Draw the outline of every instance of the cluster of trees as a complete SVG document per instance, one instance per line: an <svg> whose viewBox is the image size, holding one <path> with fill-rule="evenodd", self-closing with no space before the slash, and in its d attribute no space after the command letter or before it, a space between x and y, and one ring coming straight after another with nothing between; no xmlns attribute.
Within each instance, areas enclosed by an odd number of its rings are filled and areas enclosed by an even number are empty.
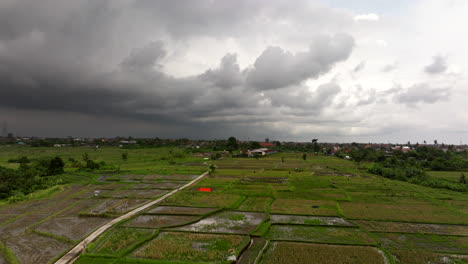
<svg viewBox="0 0 468 264"><path fill-rule="evenodd" d="M61 182L61 179L57 175L64 173L64 161L59 157L49 158L45 158L33 161L31 161L26 157L22 157L18 159L20 165L18 169L11 169L0 166L0 199L11 198L10 200L21 200L25 195L40 189L48 188Z"/></svg>
<svg viewBox="0 0 468 264"><path fill-rule="evenodd" d="M379 151L369 148L355 148L348 154L352 159L357 162L365 161L370 162L374 162L386 164L398 164L400 165L408 163L413 167L418 166L425 169L440 171L457 171L465 169L468 169L468 153L464 152L444 151L437 148L425 146L420 146L411 151L405 153L401 151L395 151L390 155L383 151Z"/></svg>
<svg viewBox="0 0 468 264"><path fill-rule="evenodd" d="M384 177L397 180L406 181L413 183L437 188L441 188L459 191L467 191L466 181L463 173L458 184L429 177L426 173L427 170L446 171L459 171L468 170L468 153L464 152L443 151L437 148L425 146L419 146L415 150L404 153L401 151L396 151L389 155L383 151L379 151L369 148L362 148L356 147L348 154L355 162L374 162L369 168L369 172L380 175Z"/></svg>

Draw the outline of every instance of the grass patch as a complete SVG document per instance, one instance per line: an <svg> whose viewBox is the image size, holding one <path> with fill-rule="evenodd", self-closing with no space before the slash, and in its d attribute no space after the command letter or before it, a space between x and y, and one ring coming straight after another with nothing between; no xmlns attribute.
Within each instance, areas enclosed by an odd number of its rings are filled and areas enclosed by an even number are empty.
<svg viewBox="0 0 468 264"><path fill-rule="evenodd" d="M92 252L97 254L120 255L128 251L127 249L136 244L149 238L155 234L156 230L152 229L130 228L116 228L109 235L102 238L102 240L97 242L97 246Z"/></svg>
<svg viewBox="0 0 468 264"><path fill-rule="evenodd" d="M455 253L468 254L468 237L443 236L441 235L412 234L383 233L382 233L377 233L378 237L381 242L382 247L386 248L395 249L406 249L425 250L439 252L450 252Z"/></svg>
<svg viewBox="0 0 468 264"><path fill-rule="evenodd" d="M376 244L376 241L365 232L359 229L355 228L332 227L310 226L288 225L272 225L266 237L273 240L279 240L298 241L322 243L350 244L361 245L371 245Z"/></svg>
<svg viewBox="0 0 468 264"><path fill-rule="evenodd" d="M231 235L200 234L176 232L163 232L156 238L135 252L133 255L137 257L171 261L195 261L224 262L230 254L227 250L234 249L237 255L249 242L249 238L245 236Z"/></svg>
<svg viewBox="0 0 468 264"><path fill-rule="evenodd" d="M222 193L211 193L203 192L185 191L181 191L171 196L162 203L165 205L187 206L202 207L207 207L230 208L235 208L243 201L244 197L239 195Z"/></svg>
<svg viewBox="0 0 468 264"><path fill-rule="evenodd" d="M19 264L19 262L17 258L13 252L2 242L0 240L0 253L3 257L6 262L10 264Z"/></svg>
<svg viewBox="0 0 468 264"><path fill-rule="evenodd" d="M336 207L336 203L332 201L315 200L283 199L276 199L273 203L271 207L271 212L274 213L286 214L309 215L337 216L338 216L337 208Z"/></svg>
<svg viewBox="0 0 468 264"><path fill-rule="evenodd" d="M393 203L375 203L353 202L340 202L340 206L345 216L352 219L384 220L403 221L412 222L410 221L418 222L439 223L464 224L467 220L467 216L462 213L443 206L431 204L432 203L421 201L408 201L403 200Z"/></svg>
<svg viewBox="0 0 468 264"><path fill-rule="evenodd" d="M291 263L300 264L335 264L339 263L354 264L385 264L383 257L373 247L355 246L323 245L319 244L311 244L291 242L273 242L265 254L261 262L263 264L271 263L280 264L287 264Z"/></svg>
<svg viewBox="0 0 468 264"><path fill-rule="evenodd" d="M395 257L397 264L402 264L406 263L419 264L436 263L459 264L468 263L468 256L464 255L444 254L425 251L409 250L394 250L390 253Z"/></svg>
<svg viewBox="0 0 468 264"><path fill-rule="evenodd" d="M411 223L393 222L377 221L355 220L354 223L369 231L386 232L413 233L432 234L449 235L468 236L468 226L456 225L427 224Z"/></svg>
<svg viewBox="0 0 468 264"><path fill-rule="evenodd" d="M268 211L270 205L273 201L273 198L269 197L262 197L250 196L252 197L247 197L247 199L236 209L243 211L253 211L264 212Z"/></svg>

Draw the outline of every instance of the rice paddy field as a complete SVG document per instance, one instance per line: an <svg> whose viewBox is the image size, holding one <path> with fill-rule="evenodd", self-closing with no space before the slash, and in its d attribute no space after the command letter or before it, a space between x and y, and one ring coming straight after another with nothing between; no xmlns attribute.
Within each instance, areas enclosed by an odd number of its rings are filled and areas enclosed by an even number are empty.
<svg viewBox="0 0 468 264"><path fill-rule="evenodd" d="M366 169L350 161L328 156L309 154L304 162L301 153L279 153L258 159L250 158L226 158L215 161L207 160L175 148L140 149L128 150L128 160L123 162L120 157L123 150L116 148L89 149L79 148L14 148L0 151L0 165L14 167L7 159L20 156L59 156L79 159L85 150L92 158L121 168L119 173L110 171L78 172L67 164L65 178L69 183L32 195L29 200L12 204L0 203L0 263L52 263L85 237L105 223L131 210L149 202L181 186L207 170L210 164L217 165L216 170L194 185L180 191L129 219L119 223L93 241L75 263L326 263L348 264L377 263L387 264L408 263L424 264L447 263L468 263L468 193L429 188L384 178L367 173ZM456 174L441 173L440 177L456 180Z"/></svg>

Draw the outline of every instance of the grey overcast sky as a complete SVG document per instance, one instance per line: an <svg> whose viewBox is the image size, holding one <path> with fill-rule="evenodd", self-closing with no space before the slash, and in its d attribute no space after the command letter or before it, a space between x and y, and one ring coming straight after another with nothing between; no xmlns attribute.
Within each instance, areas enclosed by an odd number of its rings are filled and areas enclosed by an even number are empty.
<svg viewBox="0 0 468 264"><path fill-rule="evenodd" d="M435 139L447 143L468 142L468 28L468 0L347 1L339 0L174 0L0 0L0 121L7 121L11 131L24 136L50 136L105 137L119 136L150 137L226 138L232 135L240 139L306 141L316 138L330 142L431 142Z"/></svg>

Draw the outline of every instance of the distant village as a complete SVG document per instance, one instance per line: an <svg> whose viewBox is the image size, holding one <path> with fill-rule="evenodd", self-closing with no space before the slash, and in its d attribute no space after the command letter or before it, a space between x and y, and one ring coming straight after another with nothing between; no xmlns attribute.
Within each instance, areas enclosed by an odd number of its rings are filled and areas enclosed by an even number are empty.
<svg viewBox="0 0 468 264"><path fill-rule="evenodd" d="M98 148L108 146L127 148L154 147L175 146L190 149L194 152L201 152L209 150L229 152L234 155L240 155L250 157L270 155L279 151L290 151L319 152L328 155L340 155L345 158L347 158L346 154L357 148L371 149L378 151L384 151L387 155L391 155L396 151L409 152L421 146L428 146L442 150L445 152L450 151L459 152L468 151L468 145L451 145L439 143L435 140L430 144L426 142L412 144L408 142L404 144L376 143L332 143L322 142L318 143L316 138L310 142L297 142L271 141L268 139L262 142L237 140L238 147L234 149L227 147L227 140L206 140L174 139L148 138L117 137L109 138L81 138L77 137L55 138L25 137L18 137L9 132L8 134L0 136L0 145L21 145L35 147L83 147Z"/></svg>

